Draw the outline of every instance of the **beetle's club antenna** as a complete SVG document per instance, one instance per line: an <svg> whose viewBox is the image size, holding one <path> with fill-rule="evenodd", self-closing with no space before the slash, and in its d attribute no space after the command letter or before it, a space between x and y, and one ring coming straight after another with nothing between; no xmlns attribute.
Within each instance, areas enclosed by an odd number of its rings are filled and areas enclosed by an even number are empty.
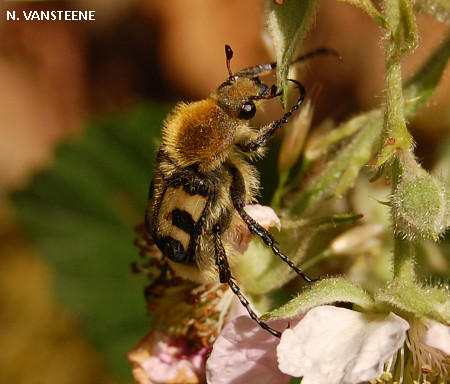
<svg viewBox="0 0 450 384"><path fill-rule="evenodd" d="M230 46L229 45L225 45L226 60L226 64L228 71L230 80L233 80L233 76L230 65L230 62L233 56L233 52Z"/></svg>

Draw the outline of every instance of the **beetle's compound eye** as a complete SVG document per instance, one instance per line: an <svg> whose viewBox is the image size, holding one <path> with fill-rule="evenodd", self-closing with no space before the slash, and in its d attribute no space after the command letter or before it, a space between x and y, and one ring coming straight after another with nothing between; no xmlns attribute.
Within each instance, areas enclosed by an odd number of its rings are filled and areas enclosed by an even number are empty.
<svg viewBox="0 0 450 384"><path fill-rule="evenodd" d="M241 119L248 120L255 116L256 111L256 107L253 101L247 101L243 102L240 108L239 114L239 118Z"/></svg>

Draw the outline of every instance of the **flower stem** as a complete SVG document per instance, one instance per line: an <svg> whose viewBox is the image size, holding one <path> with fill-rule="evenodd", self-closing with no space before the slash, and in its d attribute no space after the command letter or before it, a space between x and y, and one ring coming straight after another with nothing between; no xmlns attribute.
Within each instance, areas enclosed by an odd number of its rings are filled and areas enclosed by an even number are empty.
<svg viewBox="0 0 450 384"><path fill-rule="evenodd" d="M312 257L302 264L301 264L300 268L303 270L307 270L307 269L324 260L332 256L331 250L327 249L322 252Z"/></svg>
<svg viewBox="0 0 450 384"><path fill-rule="evenodd" d="M399 154L410 149L413 143L413 139L407 129L404 114L404 103L402 81L402 72L401 61L403 54L412 48L417 40L417 31L414 16L411 11L410 5L404 0L385 0L385 17L389 27L386 36L386 98L383 135L384 140L384 147L377 162L378 167L393 158L392 175L392 191L394 192L403 176L403 170ZM394 253L393 257L394 277L399 278L403 281L415 281L414 258L414 244L408 241L399 231L394 231ZM398 219L393 211L392 218L394 222Z"/></svg>
<svg viewBox="0 0 450 384"><path fill-rule="evenodd" d="M406 239L400 232L396 231L394 233L393 269L394 278L399 279L404 282L415 282L414 244ZM400 160L398 156L396 156L392 168L392 191L396 190L398 184L401 180L403 172L403 168ZM394 221L398 219L393 213L392 218Z"/></svg>
<svg viewBox="0 0 450 384"><path fill-rule="evenodd" d="M385 14L389 27L386 34L386 98L384 122L383 137L385 141L384 147L377 162L377 167L379 167L392 157L398 149L405 149L410 147L413 142L412 138L407 129L404 114L404 104L402 82L401 60L404 52L412 47L415 38L409 36L414 34L414 29L415 21L412 15L407 12L408 5L401 0L385 0ZM408 22L403 21L404 17L408 19Z"/></svg>
<svg viewBox="0 0 450 384"><path fill-rule="evenodd" d="M394 270L394 278L400 280L405 283L409 282L412 283L415 281L415 272L414 249L414 244L407 240L402 237L401 234L396 233L394 236L394 264L393 262Z"/></svg>

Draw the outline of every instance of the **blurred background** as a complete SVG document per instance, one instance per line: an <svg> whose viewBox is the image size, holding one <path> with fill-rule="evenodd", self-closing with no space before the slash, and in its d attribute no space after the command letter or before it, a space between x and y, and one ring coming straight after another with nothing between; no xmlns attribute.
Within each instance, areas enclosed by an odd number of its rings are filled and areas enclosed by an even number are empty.
<svg viewBox="0 0 450 384"><path fill-rule="evenodd" d="M149 328L142 291L144 281L132 275L130 266L138 257L133 242L133 225L142 219L161 122L175 102L206 98L226 77L224 45L229 43L234 51L232 70L274 60L264 42L264 3L260 0L161 1L137 0L81 0L74 2L0 2L0 312L0 383L111 383L132 382L125 356ZM322 0L314 27L304 41L303 52L326 46L339 52L343 60L320 57L307 62L300 75L314 104L314 126L329 118L338 123L357 113L380 105L383 95L383 52L380 44L381 30L360 10L331 0ZM408 126L417 142L417 153L426 168L432 169L450 132L450 75L448 67L440 86L424 112ZM417 16L421 40L415 53L404 60L404 77L411 75L444 37L449 27L425 16ZM71 10L95 11L95 21L46 21L6 20L6 10L20 14L24 11ZM280 115L280 106L274 105L267 109L267 121Z"/></svg>

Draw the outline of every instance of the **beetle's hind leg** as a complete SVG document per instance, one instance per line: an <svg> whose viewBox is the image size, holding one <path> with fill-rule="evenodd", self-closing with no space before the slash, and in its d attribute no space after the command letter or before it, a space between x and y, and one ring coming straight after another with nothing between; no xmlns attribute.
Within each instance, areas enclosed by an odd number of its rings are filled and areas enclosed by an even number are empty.
<svg viewBox="0 0 450 384"><path fill-rule="evenodd" d="M224 247L221 240L221 231L219 225L215 225L213 229L214 240L214 244L216 260L216 264L218 268L220 281L222 283L227 283L230 287L234 294L237 296L241 303L247 310L251 318L258 323L261 327L269 332L273 335L279 338L281 337L281 332L273 329L260 319L258 315L254 311L251 307L250 304L240 290L238 286L233 280L230 268Z"/></svg>

